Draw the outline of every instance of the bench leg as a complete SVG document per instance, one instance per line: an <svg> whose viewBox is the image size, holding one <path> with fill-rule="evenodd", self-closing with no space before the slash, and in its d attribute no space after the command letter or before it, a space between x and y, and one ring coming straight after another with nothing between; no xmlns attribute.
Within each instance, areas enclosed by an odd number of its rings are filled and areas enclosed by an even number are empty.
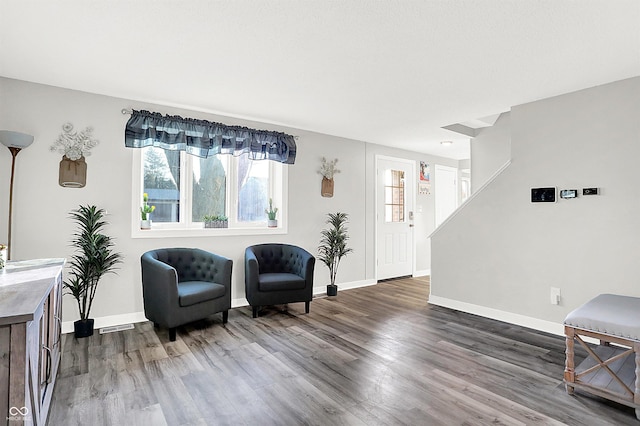
<svg viewBox="0 0 640 426"><path fill-rule="evenodd" d="M635 343L633 344L635 359L635 383L634 398L634 402L637 407L640 407L640 343ZM640 408L635 409L636 418L640 421Z"/></svg>
<svg viewBox="0 0 640 426"><path fill-rule="evenodd" d="M565 362L564 378L565 382L565 389L568 394L574 394L574 387L569 384L575 382L574 348L574 340L575 332L574 328L565 326L566 344L566 348L565 353L566 357Z"/></svg>

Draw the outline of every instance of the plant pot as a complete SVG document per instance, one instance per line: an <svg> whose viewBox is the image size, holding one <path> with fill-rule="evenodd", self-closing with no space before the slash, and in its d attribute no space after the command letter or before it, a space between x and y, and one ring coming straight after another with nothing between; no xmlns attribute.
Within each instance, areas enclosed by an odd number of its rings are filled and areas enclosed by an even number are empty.
<svg viewBox="0 0 640 426"><path fill-rule="evenodd" d="M94 319L87 319L85 320L78 320L74 322L74 336L77 338L82 338L91 336L94 332Z"/></svg>
<svg viewBox="0 0 640 426"><path fill-rule="evenodd" d="M59 164L59 185L63 187L72 188L83 188L86 184L86 179L87 165L83 156L76 160L71 160L64 155Z"/></svg>
<svg viewBox="0 0 640 426"><path fill-rule="evenodd" d="M151 229L151 227L152 221L149 219L145 220L141 220L141 221L140 225L141 229Z"/></svg>
<svg viewBox="0 0 640 426"><path fill-rule="evenodd" d="M327 285L327 295L330 296L337 296L338 288L338 286L336 285Z"/></svg>
<svg viewBox="0 0 640 426"><path fill-rule="evenodd" d="M334 180L332 179L328 179L325 177L323 177L321 187L321 193L322 197L333 197L334 191Z"/></svg>
<svg viewBox="0 0 640 426"><path fill-rule="evenodd" d="M272 228L276 228L278 226L278 222L277 219L272 219L274 220L269 219L268 222L268 227Z"/></svg>

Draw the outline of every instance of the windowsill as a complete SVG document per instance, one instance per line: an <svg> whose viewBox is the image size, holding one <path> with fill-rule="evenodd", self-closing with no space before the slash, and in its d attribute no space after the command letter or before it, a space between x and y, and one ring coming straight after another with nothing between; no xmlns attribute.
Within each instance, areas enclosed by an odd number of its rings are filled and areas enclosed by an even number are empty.
<svg viewBox="0 0 640 426"><path fill-rule="evenodd" d="M205 228L177 229L155 228L147 229L132 228L131 238L136 239L159 238L180 238L203 237L237 236L258 235L278 235L287 233L286 227L282 226L271 228L266 227L262 228L258 227L246 228Z"/></svg>

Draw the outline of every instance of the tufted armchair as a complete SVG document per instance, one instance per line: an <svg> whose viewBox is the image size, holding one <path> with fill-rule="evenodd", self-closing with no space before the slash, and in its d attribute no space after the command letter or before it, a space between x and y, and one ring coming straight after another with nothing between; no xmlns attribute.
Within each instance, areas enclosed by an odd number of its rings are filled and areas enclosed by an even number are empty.
<svg viewBox="0 0 640 426"><path fill-rule="evenodd" d="M145 316L156 325L168 328L171 342L176 340L176 327L191 322L202 319L219 312L223 312L223 324L228 321L228 311L231 307L231 284L232 260L197 248L166 248L148 251L142 255L141 260L143 293Z"/></svg>
<svg viewBox="0 0 640 426"><path fill-rule="evenodd" d="M286 244L261 244L248 247L245 251L245 285L246 297L253 310L253 318L257 318L259 306L282 304L296 302L305 302L305 312L309 313L310 302L312 298L315 258L307 251L299 247Z"/></svg>

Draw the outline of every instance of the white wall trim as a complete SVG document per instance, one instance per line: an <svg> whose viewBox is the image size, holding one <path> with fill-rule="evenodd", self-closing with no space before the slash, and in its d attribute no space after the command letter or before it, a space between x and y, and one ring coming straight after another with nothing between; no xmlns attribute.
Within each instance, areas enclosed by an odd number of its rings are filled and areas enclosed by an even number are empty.
<svg viewBox="0 0 640 426"><path fill-rule="evenodd" d="M512 160L508 160L479 188L471 193L469 197L461 204L459 205L457 209L442 222L428 237L429 238L433 237L438 231L462 210L462 208L472 200L489 185L501 174L510 166Z"/></svg>
<svg viewBox="0 0 640 426"><path fill-rule="evenodd" d="M368 280L362 280L344 283L338 283L338 291L358 288L365 287L377 284L377 280L370 279ZM326 286L318 287L314 286L313 294L315 295L326 294Z"/></svg>
<svg viewBox="0 0 640 426"><path fill-rule="evenodd" d="M564 328L563 324L556 323L531 317L482 306L459 301L438 296L429 295L429 304L440 306L488 318L517 325L552 334L560 336L564 336Z"/></svg>
<svg viewBox="0 0 640 426"><path fill-rule="evenodd" d="M134 313L108 316L95 318L94 321L94 329L121 325L125 324L143 322L148 321L143 312L136 312ZM338 284L338 291L343 290L352 289L369 286L377 284L377 281L373 280L362 280L351 282ZM235 299L232 299L232 308L247 306L249 305L246 298L239 298ZM62 323L62 333L72 333L74 330L73 321L66 321ZM326 286L321 287L314 287L313 292L314 295L326 294Z"/></svg>
<svg viewBox="0 0 640 426"><path fill-rule="evenodd" d="M144 312L134 312L134 313L115 315L94 318L94 329L114 326L131 323L135 323L147 321L146 317L144 316ZM62 322L62 333L72 333L74 330L74 321L68 321Z"/></svg>
<svg viewBox="0 0 640 426"><path fill-rule="evenodd" d="M414 271L413 276L414 277L430 276L431 274L431 269L426 269L422 270L418 270Z"/></svg>

